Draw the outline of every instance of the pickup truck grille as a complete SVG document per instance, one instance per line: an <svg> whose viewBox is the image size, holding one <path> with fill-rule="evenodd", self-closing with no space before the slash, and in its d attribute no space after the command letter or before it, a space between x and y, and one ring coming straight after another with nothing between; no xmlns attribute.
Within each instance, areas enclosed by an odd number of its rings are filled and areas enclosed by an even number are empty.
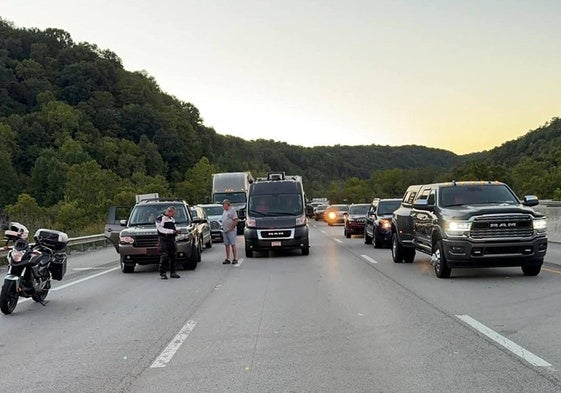
<svg viewBox="0 0 561 393"><path fill-rule="evenodd" d="M472 224L470 234L471 238L476 239L487 239L492 238L496 239L505 238L519 238L530 237L534 235L532 220L531 216L515 214L517 215L485 216L476 218Z"/></svg>
<svg viewBox="0 0 561 393"><path fill-rule="evenodd" d="M135 237L134 243L134 247L144 248L153 247L157 247L158 245L158 236L156 235L151 235L149 236L139 236Z"/></svg>

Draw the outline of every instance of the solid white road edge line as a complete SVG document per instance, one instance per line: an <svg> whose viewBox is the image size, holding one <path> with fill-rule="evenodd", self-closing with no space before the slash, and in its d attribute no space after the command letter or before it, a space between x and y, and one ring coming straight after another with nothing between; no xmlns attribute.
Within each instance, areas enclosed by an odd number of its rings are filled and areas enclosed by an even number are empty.
<svg viewBox="0 0 561 393"><path fill-rule="evenodd" d="M77 284L97 277L110 272L111 272L121 268L119 267L115 267L93 275L74 281L68 283L54 288L51 288L50 291L55 291L63 289ZM17 304L33 300L30 298L25 298L21 299L21 297Z"/></svg>
<svg viewBox="0 0 561 393"><path fill-rule="evenodd" d="M339 239L336 239L336 237L334 240L339 243L343 243L344 242Z"/></svg>
<svg viewBox="0 0 561 393"><path fill-rule="evenodd" d="M375 264L379 263L377 261L366 255L362 255L360 256L369 262L370 263Z"/></svg>
<svg viewBox="0 0 561 393"><path fill-rule="evenodd" d="M505 348L534 366L543 367L551 367L552 365L546 361L532 353L493 330L482 324L468 315L457 315L455 316L470 326Z"/></svg>
<svg viewBox="0 0 561 393"><path fill-rule="evenodd" d="M239 259L237 264L233 266L237 268L240 267L240 266L244 260L243 258L241 259Z"/></svg>
<svg viewBox="0 0 561 393"><path fill-rule="evenodd" d="M174 355L189 335L193 330L197 323L197 322L189 319L186 323L168 345L156 359L150 367L153 368L160 368L165 367L170 362Z"/></svg>
<svg viewBox="0 0 561 393"><path fill-rule="evenodd" d="M121 268L118 266L92 275L84 278L73 281L68 283L51 289L53 291L55 291L63 289L77 284L86 281L100 276L116 270Z"/></svg>

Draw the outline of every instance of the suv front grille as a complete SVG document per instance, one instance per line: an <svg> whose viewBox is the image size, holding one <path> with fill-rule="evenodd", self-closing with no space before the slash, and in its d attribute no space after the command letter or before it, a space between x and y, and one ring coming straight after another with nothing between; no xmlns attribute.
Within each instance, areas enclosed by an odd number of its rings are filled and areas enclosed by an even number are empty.
<svg viewBox="0 0 561 393"><path fill-rule="evenodd" d="M518 214L514 215L486 216L476 218L472 224L470 234L471 238L476 239L503 238L518 238L531 237L534 233L533 229L532 218L527 215Z"/></svg>
<svg viewBox="0 0 561 393"><path fill-rule="evenodd" d="M136 236L134 240L134 247L144 248L153 247L157 247L159 242L158 241L158 236L156 235L148 235L146 236Z"/></svg>

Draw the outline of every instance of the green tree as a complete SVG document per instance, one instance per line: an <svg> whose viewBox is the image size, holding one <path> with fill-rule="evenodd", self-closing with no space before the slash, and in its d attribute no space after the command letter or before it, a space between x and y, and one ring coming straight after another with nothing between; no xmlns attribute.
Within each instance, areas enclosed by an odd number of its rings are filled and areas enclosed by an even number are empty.
<svg viewBox="0 0 561 393"><path fill-rule="evenodd" d="M205 203L211 194L212 190L212 174L217 172L216 166L212 165L206 157L202 157L196 165L187 171L185 180L177 184L176 189L176 194L183 198L191 204Z"/></svg>
<svg viewBox="0 0 561 393"><path fill-rule="evenodd" d="M13 204L5 207L5 212L10 221L16 221L26 226L30 231L30 235L32 236L35 230L44 227L48 228L51 227L51 220L47 213L47 210L39 206L36 200L30 194L23 193L18 196L17 201Z"/></svg>
<svg viewBox="0 0 561 393"><path fill-rule="evenodd" d="M69 166L59 158L55 151L51 149L45 149L37 159L33 168L31 171L30 184L31 191L40 205L46 207L52 206L56 204L64 198L64 193L67 177L67 173Z"/></svg>

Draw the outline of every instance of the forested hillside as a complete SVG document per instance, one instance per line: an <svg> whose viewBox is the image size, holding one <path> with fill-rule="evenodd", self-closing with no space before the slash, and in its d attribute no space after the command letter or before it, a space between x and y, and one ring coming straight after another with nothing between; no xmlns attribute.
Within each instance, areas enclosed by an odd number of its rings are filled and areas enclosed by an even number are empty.
<svg viewBox="0 0 561 393"><path fill-rule="evenodd" d="M0 204L4 219L17 219L31 226L51 226L73 234L100 233L109 204L132 204L136 193L158 192L165 196L180 196L192 203L202 202L210 193L212 172L250 170L256 177L274 169L302 175L308 196L328 196L332 201L345 200L355 202L370 200L374 196L400 196L408 184L475 176L511 181L523 191L533 186L523 182L528 178L525 164L541 171L535 176L556 176L549 166L556 165L561 154L548 140L559 140L559 123L558 119L523 138L491 151L468 156L459 156L447 151L419 146L339 146L306 148L275 141L275 135L264 134L262 139L250 141L220 134L206 126L197 108L160 90L156 80L144 72L125 71L117 54L88 43L75 43L68 32L58 29L43 30L19 28L0 18L0 164L2 168ZM551 197L556 191L555 187L545 187L543 196Z"/></svg>

